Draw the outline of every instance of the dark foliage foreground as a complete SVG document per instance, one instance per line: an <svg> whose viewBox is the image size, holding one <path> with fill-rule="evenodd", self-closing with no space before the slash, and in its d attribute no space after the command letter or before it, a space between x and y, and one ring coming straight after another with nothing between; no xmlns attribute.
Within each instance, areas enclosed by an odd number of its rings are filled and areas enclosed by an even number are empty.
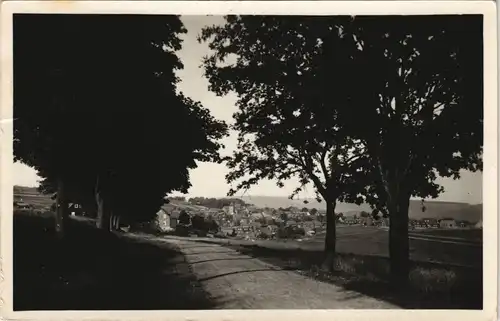
<svg viewBox="0 0 500 321"><path fill-rule="evenodd" d="M14 219L14 310L137 310L160 309L209 309L212 304L193 276L182 255L173 249L160 247L149 244L133 242L117 235L98 230L91 226L73 222L70 226L71 230L64 241L58 240L53 230L54 225L50 218L21 214L15 214Z"/></svg>

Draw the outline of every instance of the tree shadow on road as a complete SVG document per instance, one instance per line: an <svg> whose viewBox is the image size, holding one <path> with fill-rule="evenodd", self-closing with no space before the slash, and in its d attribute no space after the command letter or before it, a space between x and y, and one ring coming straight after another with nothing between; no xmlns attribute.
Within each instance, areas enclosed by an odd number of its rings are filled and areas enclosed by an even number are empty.
<svg viewBox="0 0 500 321"><path fill-rule="evenodd" d="M272 268L266 268L264 269L249 269L238 271L229 272L216 275L199 279L198 280L199 282L203 282L218 278L227 276L247 273L266 272L282 272L287 271L290 269Z"/></svg>
<svg viewBox="0 0 500 321"><path fill-rule="evenodd" d="M103 232L87 225L72 223L64 240L59 240L55 237L52 219L21 215L14 215L13 253L14 285L14 310L98 310L211 309L214 304L192 273L182 254L166 244L161 246L138 242L125 236Z"/></svg>
<svg viewBox="0 0 500 321"><path fill-rule="evenodd" d="M209 251L189 252L185 252L185 255L191 256L192 255L198 255L215 254L220 254L233 255L235 254L231 251L226 250L220 251L215 251L211 250Z"/></svg>
<svg viewBox="0 0 500 321"><path fill-rule="evenodd" d="M409 289L396 288L389 285L389 262L388 258L378 256L358 255L341 253L337 256L336 273L325 273L318 268L322 262L324 255L322 251L306 251L298 249L273 249L256 245L234 245L220 244L236 250L241 253L261 260L287 270L292 270L305 276L340 286L346 291L352 291L379 299L407 309L482 309L482 268L473 268L424 262L414 262L410 276L413 287Z"/></svg>
<svg viewBox="0 0 500 321"><path fill-rule="evenodd" d="M250 258L246 256L242 256L240 257L236 257L222 258L210 259L197 261L191 262L188 264L192 265L204 263L222 261L231 261L242 260L249 261L247 260L257 259L255 258Z"/></svg>
<svg viewBox="0 0 500 321"><path fill-rule="evenodd" d="M215 245L206 245L204 246L197 245L193 246L183 246L183 249L188 249L190 250L197 249L200 248L198 249L212 248L213 250L214 246Z"/></svg>

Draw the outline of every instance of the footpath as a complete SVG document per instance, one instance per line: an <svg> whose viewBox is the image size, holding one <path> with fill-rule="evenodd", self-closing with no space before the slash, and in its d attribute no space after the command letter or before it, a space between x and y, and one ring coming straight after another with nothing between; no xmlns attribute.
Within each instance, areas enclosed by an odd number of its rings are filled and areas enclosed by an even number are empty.
<svg viewBox="0 0 500 321"><path fill-rule="evenodd" d="M157 237L133 234L129 234L128 237L144 239L155 243L160 242L169 244L182 252L188 265L190 265L193 273L205 291L209 294L217 309L399 309L395 305L352 291L347 290L335 285L317 281L294 272L282 269L218 244L211 244L198 242L186 238L170 236L166 237Z"/></svg>

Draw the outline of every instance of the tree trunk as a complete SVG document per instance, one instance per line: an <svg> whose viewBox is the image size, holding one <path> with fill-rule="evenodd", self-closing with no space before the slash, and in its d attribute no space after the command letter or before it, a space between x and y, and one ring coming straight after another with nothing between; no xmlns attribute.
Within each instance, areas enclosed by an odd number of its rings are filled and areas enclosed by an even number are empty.
<svg viewBox="0 0 500 321"><path fill-rule="evenodd" d="M104 230L109 231L111 226L110 221L110 212L108 207L107 201L104 196L103 189L101 185L99 179L96 185L96 190L97 216L97 227Z"/></svg>
<svg viewBox="0 0 500 321"><path fill-rule="evenodd" d="M109 224L109 218L106 217L107 215L105 208L104 200L100 195L96 197L98 198L97 202L97 227L101 229L106 229Z"/></svg>
<svg viewBox="0 0 500 321"><path fill-rule="evenodd" d="M115 229L115 216L114 212L111 212L110 217L110 231L114 231Z"/></svg>
<svg viewBox="0 0 500 321"><path fill-rule="evenodd" d="M400 194L397 198L390 198L389 204L390 218L389 241L390 266L393 283L399 287L403 287L407 285L409 280L408 278L410 269L408 229L409 199L410 197L404 194Z"/></svg>
<svg viewBox="0 0 500 321"><path fill-rule="evenodd" d="M120 217L114 213L112 213L110 218L111 222L110 225L110 229L113 231L115 231L119 229L119 221Z"/></svg>
<svg viewBox="0 0 500 321"><path fill-rule="evenodd" d="M334 270L335 257L336 251L336 226L335 213L336 201L326 201L326 227L325 250L325 259L323 265L323 269L330 272Z"/></svg>
<svg viewBox="0 0 500 321"><path fill-rule="evenodd" d="M114 231L114 230L115 224L114 226L115 220L115 216L113 211L111 211L109 215L109 229L110 231Z"/></svg>
<svg viewBox="0 0 500 321"><path fill-rule="evenodd" d="M402 172L403 164L407 163L405 155L401 156L401 149L396 152L394 152L388 163L384 164L378 159L378 167L383 186L386 194L387 207L390 221L389 226L389 251L391 278L393 285L400 289L404 288L408 285L410 265L409 253L408 224L409 204L411 193L410 181L405 171ZM398 144L397 141L392 144Z"/></svg>
<svg viewBox="0 0 500 321"><path fill-rule="evenodd" d="M64 181L60 180L58 181L57 192L56 208L55 227L56 233L58 237L64 237L66 231L68 215L68 201L66 195L66 190L63 182Z"/></svg>
<svg viewBox="0 0 500 321"><path fill-rule="evenodd" d="M117 230L117 232L120 228L120 217L121 216L117 215L115 221L116 219L115 224L115 230Z"/></svg>

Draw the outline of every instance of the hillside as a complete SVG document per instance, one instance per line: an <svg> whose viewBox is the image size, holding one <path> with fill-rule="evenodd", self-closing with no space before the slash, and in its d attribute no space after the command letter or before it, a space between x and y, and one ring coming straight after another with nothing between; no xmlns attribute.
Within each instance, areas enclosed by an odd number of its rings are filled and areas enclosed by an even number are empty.
<svg viewBox="0 0 500 321"><path fill-rule="evenodd" d="M472 222L478 222L482 217L482 204L476 204L472 205L467 203L452 202L430 201L425 201L426 211L422 213L421 206L421 202L413 199L410 203L410 217L415 219L428 218L452 218L460 220L466 220ZM304 204L304 200L291 200L285 197L261 196L244 196L241 199L248 203L253 204L258 207L285 208L292 206L300 208L306 207L310 209L313 208L324 210L326 207L324 202L319 203L314 199L307 199L308 204ZM352 216L362 211L372 211L367 204L359 205L343 203L339 203L335 211L344 213L347 216Z"/></svg>
<svg viewBox="0 0 500 321"><path fill-rule="evenodd" d="M193 205L188 203L188 202L176 200L172 200L167 204L161 207L169 211L174 210L184 210L188 212L196 213L210 210L206 207L198 205Z"/></svg>
<svg viewBox="0 0 500 321"><path fill-rule="evenodd" d="M19 186L15 185L13 191L14 191L14 195L20 195L18 194L27 195L44 195L39 193L36 187L31 187Z"/></svg>
<svg viewBox="0 0 500 321"><path fill-rule="evenodd" d="M36 209L43 210L48 210L54 201L52 200L50 195L45 195L38 192L37 188L33 187L14 186L13 192L14 196L14 200L20 201L20 200L31 205Z"/></svg>

